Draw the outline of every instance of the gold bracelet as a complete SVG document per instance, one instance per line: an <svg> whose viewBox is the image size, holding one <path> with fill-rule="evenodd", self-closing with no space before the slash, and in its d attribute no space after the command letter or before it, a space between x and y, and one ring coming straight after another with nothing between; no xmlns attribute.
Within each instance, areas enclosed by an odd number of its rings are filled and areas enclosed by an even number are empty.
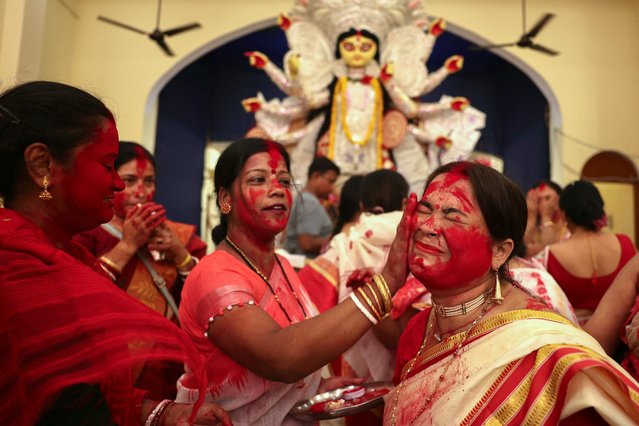
<svg viewBox="0 0 639 426"><path fill-rule="evenodd" d="M380 313L377 309L373 304L371 300L366 294L364 290L360 287L358 287L357 290L359 294L363 297L366 302L377 319L378 321L382 321L382 317Z"/></svg>
<svg viewBox="0 0 639 426"><path fill-rule="evenodd" d="M188 265L191 262L192 258L191 254L189 253L187 253L187 255L185 259L180 263L175 265L176 268L178 269L182 269Z"/></svg>
<svg viewBox="0 0 639 426"><path fill-rule="evenodd" d="M543 222L541 225L542 228L547 227L554 226L554 222L552 221L545 221L547 222Z"/></svg>
<svg viewBox="0 0 639 426"><path fill-rule="evenodd" d="M380 302L379 297L378 299L377 293L370 282L365 282L365 284L367 287L371 292L379 309L380 313L383 311L385 311L384 307Z"/></svg>
<svg viewBox="0 0 639 426"><path fill-rule="evenodd" d="M372 277L373 281L376 285L379 290L381 295L384 302L384 307L386 312L391 312L392 308L392 300L389 288L385 280L381 274L377 274Z"/></svg>
<svg viewBox="0 0 639 426"><path fill-rule="evenodd" d="M115 271L119 274L121 274L122 273L122 269L115 264L112 260L107 257L103 255L98 260L104 263Z"/></svg>

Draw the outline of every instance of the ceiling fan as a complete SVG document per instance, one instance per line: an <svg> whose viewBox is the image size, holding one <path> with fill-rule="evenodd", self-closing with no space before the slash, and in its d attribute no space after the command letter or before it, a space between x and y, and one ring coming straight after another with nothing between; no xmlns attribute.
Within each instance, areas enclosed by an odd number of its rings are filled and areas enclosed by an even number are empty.
<svg viewBox="0 0 639 426"><path fill-rule="evenodd" d="M146 35L153 41L169 56L175 56L173 52L166 43L165 38L176 35L180 33L201 27L200 23L194 22L181 26L162 31L159 27L161 14L162 0L158 0L157 16L156 21L156 27L152 32L148 32L109 18L102 16L98 16L98 20L144 35Z"/></svg>
<svg viewBox="0 0 639 426"><path fill-rule="evenodd" d="M475 51L482 50L515 46L532 49L546 54L554 56L559 54L559 52L534 42L533 40L555 15L551 13L547 13L542 16L533 27L526 31L526 5L525 0L522 0L522 34L518 40L514 42L473 47L469 49Z"/></svg>

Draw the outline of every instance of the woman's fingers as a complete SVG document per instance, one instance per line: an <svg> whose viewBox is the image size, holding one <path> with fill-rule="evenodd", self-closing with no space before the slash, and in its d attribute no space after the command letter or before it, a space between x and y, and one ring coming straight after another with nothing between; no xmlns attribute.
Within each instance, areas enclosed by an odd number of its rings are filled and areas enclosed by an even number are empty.
<svg viewBox="0 0 639 426"><path fill-rule="evenodd" d="M232 426L232 422L228 414L222 407L215 403L209 402L205 402L200 409L199 409L195 418L195 424L221 424L225 426Z"/></svg>
<svg viewBox="0 0 639 426"><path fill-rule="evenodd" d="M371 282L371 278L375 275L375 270L371 268L363 268L361 269L357 269L352 272L348 278L346 284L347 287L353 287L366 282Z"/></svg>
<svg viewBox="0 0 639 426"><path fill-rule="evenodd" d="M408 254L410 249L412 238L417 225L417 198L415 193L411 193L409 197L401 220L398 225L396 235L392 243L383 274L392 292L394 292L402 286L406 279L408 272Z"/></svg>

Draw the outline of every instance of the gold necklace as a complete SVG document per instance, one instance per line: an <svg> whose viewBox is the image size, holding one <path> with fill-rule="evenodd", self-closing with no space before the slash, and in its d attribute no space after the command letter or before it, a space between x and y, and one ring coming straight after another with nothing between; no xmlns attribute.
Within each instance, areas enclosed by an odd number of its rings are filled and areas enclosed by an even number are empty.
<svg viewBox="0 0 639 426"><path fill-rule="evenodd" d="M451 355L449 360L435 385L433 392L425 400L425 402L419 411L408 424L412 425L423 412L429 407L432 400L438 391L441 384L445 379L446 374L456 358L457 358L462 347L477 324L488 310L488 308L492 302L490 299L487 299L481 312L477 318L473 321L468 329L464 333L463 337ZM395 426L396 414L400 393L403 387L404 382L409 374L412 370L417 360L421 355L427 343L429 334L433 328L434 320L429 320L430 324L425 334L424 339L416 355L411 361L411 363L403 375L397 388L397 391L393 400L393 407L391 417L391 426Z"/></svg>
<svg viewBox="0 0 639 426"><path fill-rule="evenodd" d="M291 318L281 302L277 294L267 278L238 246L232 241L228 235L224 238L229 244L241 257L244 261L266 284L283 312L290 323L293 322ZM296 299L306 320L308 317L303 305L293 288L284 269L279 259L275 254L275 259L282 272L290 290Z"/></svg>
<svg viewBox="0 0 639 426"><path fill-rule="evenodd" d="M331 142L329 149L333 146L335 134L335 121L337 118L337 105L339 99L340 108L340 112L339 116L343 131L348 140L354 145L363 146L367 144L378 124L381 123L383 106L383 97L378 79L372 79L370 85L374 92L374 109L369 122L366 134L362 140L355 140L348 126L346 118L348 112L347 97L346 99L347 89L347 77L341 77L337 82L334 93L333 102L331 110L331 125L329 131L329 138ZM381 139L381 130L378 130L378 135L377 139Z"/></svg>

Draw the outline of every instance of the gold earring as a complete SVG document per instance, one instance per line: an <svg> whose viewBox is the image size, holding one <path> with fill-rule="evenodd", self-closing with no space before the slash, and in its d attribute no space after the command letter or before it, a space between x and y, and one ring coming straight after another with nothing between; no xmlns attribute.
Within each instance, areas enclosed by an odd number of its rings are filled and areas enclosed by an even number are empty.
<svg viewBox="0 0 639 426"><path fill-rule="evenodd" d="M501 293L501 284L499 276L499 267L495 272L496 280L494 296L492 299L496 304L501 304L504 300Z"/></svg>
<svg viewBox="0 0 639 426"><path fill-rule="evenodd" d="M231 205L229 204L222 204L220 208L221 213L224 215L226 215L230 213L231 209Z"/></svg>
<svg viewBox="0 0 639 426"><path fill-rule="evenodd" d="M39 198L43 200L52 200L52 197L53 198L51 194L48 190L48 185L49 187L50 182L47 176L45 175L42 179L42 184L44 188L43 189L39 195Z"/></svg>

